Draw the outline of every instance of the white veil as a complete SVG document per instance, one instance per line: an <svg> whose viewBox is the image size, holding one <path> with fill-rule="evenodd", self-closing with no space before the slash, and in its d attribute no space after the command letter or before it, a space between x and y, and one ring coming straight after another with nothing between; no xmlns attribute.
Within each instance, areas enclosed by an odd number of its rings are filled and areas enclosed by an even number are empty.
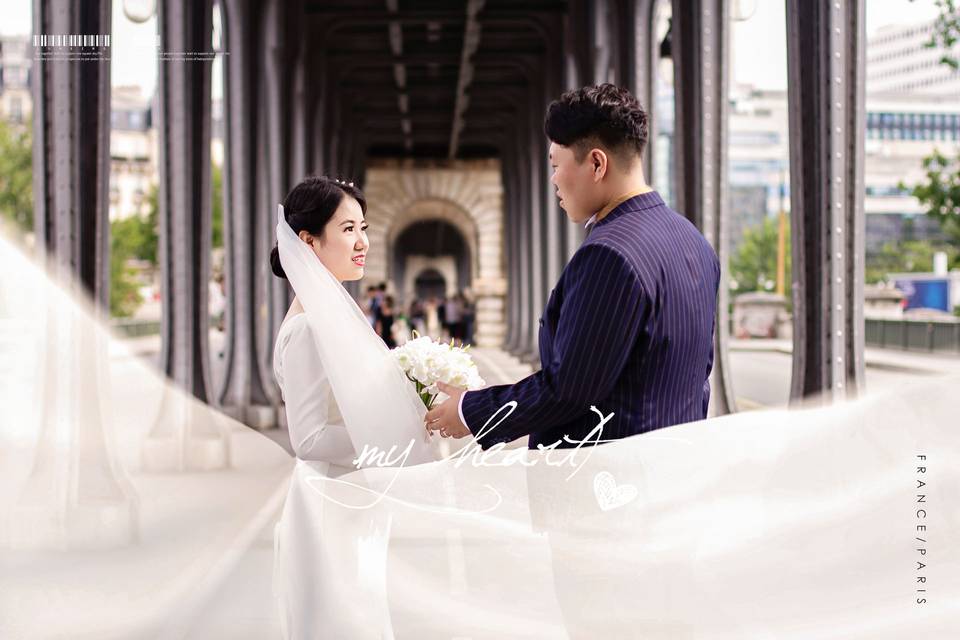
<svg viewBox="0 0 960 640"><path fill-rule="evenodd" d="M752 411L663 429L579 451L578 466L523 465L550 456L521 451L484 452L400 469L367 469L336 478L320 477L260 434L200 405L197 420L228 422L231 460L225 469L157 472L141 468L142 450L167 394L186 395L130 350L140 342L112 340L90 315L1 237L0 284L0 637L142 638L279 637L280 622L270 592L273 524L282 504L298 517L287 528L283 587L309 606L300 637L382 638L388 624L397 638L579 638L877 640L954 637L960 615L960 480L956 393L960 378L926 376L917 384L815 410ZM387 445L409 434L419 437L420 406L404 400L406 380L370 363L385 352L354 308L303 243L295 244L287 225L278 228L283 262L309 313L344 343L329 363L351 387L341 396L352 436ZM94 331L110 348L92 358L73 357L45 326L50 315L78 323L72 336ZM56 398L57 419L42 421L41 398ZM54 536L20 535L26 523L45 523ZM103 364L110 375L93 391L89 384ZM80 398L110 409L94 417ZM392 407L382 435L371 428ZM105 493L107 470L121 490ZM35 474L33 460L55 459ZM63 473L48 482L50 466Z"/></svg>
<svg viewBox="0 0 960 640"><path fill-rule="evenodd" d="M291 229L285 219L283 205L278 205L277 243L282 267L304 309L315 339L317 354L323 364L355 450L361 457L365 447L389 454L389 459L403 465L418 464L436 459L432 442L423 425L425 409L413 386L393 360L388 348L375 332L354 300L342 285ZM359 466L370 466L372 458L368 457ZM409 446L409 453L398 459Z"/></svg>

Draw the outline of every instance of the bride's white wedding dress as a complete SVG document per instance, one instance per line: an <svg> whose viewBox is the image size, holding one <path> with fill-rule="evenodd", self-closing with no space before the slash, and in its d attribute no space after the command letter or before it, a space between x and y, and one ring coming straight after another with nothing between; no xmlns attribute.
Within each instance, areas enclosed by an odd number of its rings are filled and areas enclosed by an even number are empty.
<svg viewBox="0 0 960 640"><path fill-rule="evenodd" d="M275 581L284 636L288 638L310 638L331 633L335 620L322 615L326 604L335 601L337 585L330 582L333 571L325 571L324 557L311 542L316 539L309 534L321 526L323 500L303 494L305 484L311 478L340 476L351 471L356 454L323 366L314 346L314 338L305 314L301 313L287 318L280 328L274 352L274 373L283 395L291 445L298 460L283 514L277 529L277 573ZM365 578L382 586L370 599L381 603L379 608L381 637L391 637L388 612L385 606L385 565L380 563L381 572L373 581L369 575ZM379 540L385 556L387 539L380 536Z"/></svg>
<svg viewBox="0 0 960 640"><path fill-rule="evenodd" d="M333 475L339 475L354 469L353 464L356 454L322 363L316 353L312 331L304 313L298 313L287 318L280 327L274 351L274 374L282 391L291 445L298 460L310 462L314 468Z"/></svg>
<svg viewBox="0 0 960 640"><path fill-rule="evenodd" d="M437 456L423 426L424 407L410 384L346 290L287 225L280 206L277 229L278 244L282 265L305 311L287 318L278 332L274 355L274 372L283 395L291 443L297 459L283 513L275 535L275 586L284 634L286 638L347 637L392 638L386 586L386 561L390 530L390 516L380 518L374 509L363 514L364 528L347 539L342 528L328 525L324 516L328 494L339 486L367 485L362 467L384 465L384 459L355 462L367 449L407 452L402 460L391 455L392 465L410 465L433 461ZM349 485L332 485L339 477L353 472ZM335 558L326 550L338 548Z"/></svg>

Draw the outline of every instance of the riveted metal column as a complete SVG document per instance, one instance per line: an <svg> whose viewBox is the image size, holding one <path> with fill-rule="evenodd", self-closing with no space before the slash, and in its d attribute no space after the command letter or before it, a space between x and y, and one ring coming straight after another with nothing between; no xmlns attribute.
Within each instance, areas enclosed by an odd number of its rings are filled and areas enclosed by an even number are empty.
<svg viewBox="0 0 960 640"><path fill-rule="evenodd" d="M592 8L590 19L592 59L593 60L592 79L593 84L599 84L607 82L616 81L616 72L614 68L616 61L614 53L616 45L611 28L611 17L612 8L610 0L595 0L588 5Z"/></svg>
<svg viewBox="0 0 960 640"><path fill-rule="evenodd" d="M715 331L714 360L711 376L711 415L722 415L736 410L727 352L729 330L728 297L726 276L727 246L726 165L728 49L728 5L726 0L703 0L693 6L681 0L673 0L673 51L676 94L676 173L675 192L676 208L695 224L714 248L720 259L721 275Z"/></svg>
<svg viewBox="0 0 960 640"><path fill-rule="evenodd" d="M787 1L788 89L790 124L791 216L793 235L793 271L794 347L791 401L818 396L828 401L854 395L864 387L863 283L864 277L863 144L864 107L864 0L813 0L801 2Z"/></svg>
<svg viewBox="0 0 960 640"><path fill-rule="evenodd" d="M656 0L605 0L591 4L591 39L594 52L593 84L611 80L627 89L637 98L648 113L652 112L655 97L654 90L654 65L657 59L653 20ZM642 159L646 180L651 181L652 153L653 145L648 143Z"/></svg>
<svg viewBox="0 0 960 640"><path fill-rule="evenodd" d="M167 390L162 397L161 410L142 449L143 468L153 471L222 468L229 463L228 437L190 397L206 404L210 399L208 331L208 287L210 268L211 219L210 186L211 167L210 148L211 124L210 86L213 54L211 50L212 1L162 0L158 5L158 19L162 51L209 53L209 60L181 61L162 61L159 68L159 148L160 166L159 215L162 306L161 334L162 338L161 368L185 393Z"/></svg>
<svg viewBox="0 0 960 640"><path fill-rule="evenodd" d="M573 0L564 22L564 50L563 91L575 90L587 83L592 69L589 64L589 38L583 25L589 24L586 4L577 0ZM565 224L565 256L567 260L575 253L582 243L585 236L585 231L582 225L573 223L568 219Z"/></svg>
<svg viewBox="0 0 960 640"><path fill-rule="evenodd" d="M516 138L517 172L517 192L518 214L516 221L518 237L518 256L519 278L518 284L519 304L519 321L516 339L509 350L519 358L528 349L530 325L536 322L536 318L531 311L532 307L532 287L531 232L532 220L530 183L529 148L531 135L527 127L520 124Z"/></svg>
<svg viewBox="0 0 960 640"><path fill-rule="evenodd" d="M626 4L620 26L625 30L621 38L624 48L622 55L634 61L630 75L625 78L625 84L640 102L648 116L648 141L642 157L642 162L645 178L648 184L654 184L655 122L653 116L655 110L656 90L656 64L659 58L659 47L655 37L655 16L656 0L621 0L621 4Z"/></svg>
<svg viewBox="0 0 960 640"><path fill-rule="evenodd" d="M17 501L10 506L9 529L5 543L14 547L48 549L103 548L125 545L137 537L136 495L107 445L109 424L100 407L107 358L106 345L98 336L94 321L109 318L109 232L108 211L110 83L110 55L107 43L99 60L78 61L68 59L63 49L48 49L34 58L32 71L34 216L37 249L57 283L79 300L66 305L53 294L40 296L37 317L46 335L35 379L42 382L40 397L36 398L38 437L31 470ZM110 37L111 2L98 0L36 0L33 5L33 32L37 35L71 34ZM92 319L85 315L93 298Z"/></svg>
<svg viewBox="0 0 960 640"><path fill-rule="evenodd" d="M211 160L210 155L211 116L210 93L212 53L210 61L162 62L159 68L159 126L160 188L159 192L161 279L163 306L162 329L163 350L161 364L166 374L187 391L203 402L209 402L207 289L210 269L211 214L210 191ZM212 24L212 0L161 0L158 6L161 46L164 51L210 52Z"/></svg>
<svg viewBox="0 0 960 640"><path fill-rule="evenodd" d="M257 334L262 318L255 291L256 280L265 276L260 264L255 264L256 248L256 163L264 160L256 145L258 89L256 79L257 40L255 27L259 19L256 12L258 5L250 0L224 0L227 51L224 68L225 88L224 98L225 134L225 267L227 291L225 371L224 385L220 393L220 402L228 414L258 429L273 426L274 414L265 390L258 363Z"/></svg>
<svg viewBox="0 0 960 640"><path fill-rule="evenodd" d="M544 194L543 177L545 168L543 138L539 133L542 123L543 90L534 83L530 87L528 106L528 125L531 132L527 146L527 161L529 165L529 233L526 251L530 259L529 277L530 281L530 296L528 302L530 322L525 325L526 333L524 339L522 359L533 364L539 363L539 319L548 293L545 287L546 249Z"/></svg>
<svg viewBox="0 0 960 640"><path fill-rule="evenodd" d="M516 148L516 135L506 137L514 142L504 142L502 149L501 174L504 187L505 222L504 227L504 251L503 258L506 262L507 280L506 314L507 322L507 332L502 347L508 351L513 349L520 331L520 281L523 275L520 268L519 223L518 191L519 187L517 176L519 165Z"/></svg>
<svg viewBox="0 0 960 640"><path fill-rule="evenodd" d="M546 52L541 62L543 69L542 77L545 91L539 127L536 132L536 137L540 142L540 161L543 168L543 190L546 239L544 246L546 251L545 274L547 297L552 287L558 282L560 274L567 257L567 227L570 223L562 209L556 196L556 188L551 182L552 170L548 158L549 142L543 134L543 115L549 103L561 94L564 84L564 70L562 66L551 64L553 60L561 59L564 46L562 35L562 23L559 16L553 16L549 32L555 35L546 42ZM546 295L543 300L544 306L547 300Z"/></svg>
<svg viewBox="0 0 960 640"><path fill-rule="evenodd" d="M260 148L266 162L259 164L258 187L263 188L257 213L260 226L257 263L263 271L265 321L260 336L260 357L261 375L268 394L280 414L281 394L273 375L273 351L280 325L285 317L292 298L288 282L273 275L268 265L270 251L275 243L276 213L278 206L291 186L289 177L290 137L292 118L290 99L292 73L295 63L289 42L291 35L288 31L287 3L280 0L269 0L264 7L263 26L262 79L264 88L262 106L263 118L258 118L264 143Z"/></svg>
<svg viewBox="0 0 960 640"><path fill-rule="evenodd" d="M512 142L508 144L506 154L510 156L509 165L511 173L508 178L511 192L510 198L514 209L510 217L511 225L504 228L513 236L509 248L512 254L508 256L510 272L509 288L513 291L514 307L510 315L510 333L505 349L515 355L520 351L521 340L524 333L524 324L527 313L525 308L528 271L525 267L527 258L525 254L526 238L525 225L528 209L526 202L524 173L526 168L525 149L522 126L517 126L512 137Z"/></svg>
<svg viewBox="0 0 960 640"><path fill-rule="evenodd" d="M110 48L104 48L102 60L81 62L52 57L34 60L32 88L34 108L33 127L34 131L33 178L35 197L34 218L38 252L50 262L62 284L84 290L104 310L109 308L109 223L108 216L110 101ZM35 0L34 5L34 34L65 34L110 35L110 2L106 0L83 0L78 2Z"/></svg>
<svg viewBox="0 0 960 640"><path fill-rule="evenodd" d="M520 169L518 175L520 182L520 210L519 223L520 235L521 301L520 330L515 355L519 358L529 351L531 326L537 322L537 315L533 310L534 304L533 300L532 249L533 241L532 235L533 220L531 181L532 169L529 158L532 135L527 127L521 127L522 131L518 138Z"/></svg>
<svg viewBox="0 0 960 640"><path fill-rule="evenodd" d="M312 102L306 62L302 57L298 57L295 64L292 92L291 111L292 120L291 125L290 168L289 183L291 187L299 182L309 173L313 155L313 120L310 116L309 107Z"/></svg>

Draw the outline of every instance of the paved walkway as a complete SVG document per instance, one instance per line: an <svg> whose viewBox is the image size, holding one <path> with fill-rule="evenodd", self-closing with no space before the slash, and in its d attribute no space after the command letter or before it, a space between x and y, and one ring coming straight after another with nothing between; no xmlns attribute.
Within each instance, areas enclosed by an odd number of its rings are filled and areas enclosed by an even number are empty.
<svg viewBox="0 0 960 640"><path fill-rule="evenodd" d="M739 410L749 410L785 406L789 400L792 371L792 343L782 340L731 340L729 358L733 388ZM865 353L866 393L882 393L900 388L906 385L923 383L939 376L960 375L960 356L954 356L903 351L888 349L866 348Z"/></svg>

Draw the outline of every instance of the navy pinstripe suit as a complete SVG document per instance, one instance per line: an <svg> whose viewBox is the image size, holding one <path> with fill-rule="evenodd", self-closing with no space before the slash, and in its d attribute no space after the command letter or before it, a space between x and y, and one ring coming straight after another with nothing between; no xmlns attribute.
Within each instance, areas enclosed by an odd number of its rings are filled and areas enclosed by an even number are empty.
<svg viewBox="0 0 960 640"><path fill-rule="evenodd" d="M545 307L539 330L540 370L515 384L494 386L466 393L460 406L467 425L484 449L529 434L529 448L561 442L558 448L577 446L563 441L565 435L575 441L584 440L601 420L589 407L594 404L604 415L615 414L603 427L602 439L609 440L705 418L710 392L708 378L713 362L713 336L720 271L718 256L699 231L684 217L667 207L657 192L648 192L626 200L599 221L566 266ZM505 403L514 400L519 404L510 416L487 434L481 433L485 424Z"/></svg>

